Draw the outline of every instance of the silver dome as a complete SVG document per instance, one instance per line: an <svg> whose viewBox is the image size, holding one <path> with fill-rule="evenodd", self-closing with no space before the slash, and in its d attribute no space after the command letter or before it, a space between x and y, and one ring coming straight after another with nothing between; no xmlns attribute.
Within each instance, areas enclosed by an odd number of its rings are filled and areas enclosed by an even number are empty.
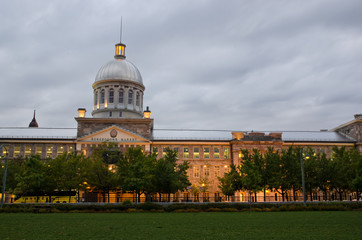
<svg viewBox="0 0 362 240"><path fill-rule="evenodd" d="M104 80L126 80L135 82L143 85L143 83L141 75L139 71L136 66L132 63L124 59L120 60L118 60L114 59L101 67L96 76L95 81L96 82Z"/></svg>

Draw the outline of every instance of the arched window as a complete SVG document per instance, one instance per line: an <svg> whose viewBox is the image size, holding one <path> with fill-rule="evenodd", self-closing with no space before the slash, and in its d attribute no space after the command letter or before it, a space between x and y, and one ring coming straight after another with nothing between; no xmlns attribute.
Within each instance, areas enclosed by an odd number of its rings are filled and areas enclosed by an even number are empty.
<svg viewBox="0 0 362 240"><path fill-rule="evenodd" d="M133 100L133 91L131 90L129 90L128 97L128 104L132 104Z"/></svg>
<svg viewBox="0 0 362 240"><path fill-rule="evenodd" d="M104 104L105 100L105 90L103 90L105 89L101 90L100 100L100 104Z"/></svg>
<svg viewBox="0 0 362 240"><path fill-rule="evenodd" d="M121 89L119 91L119 103L123 103L124 101L124 91L125 90Z"/></svg>
<svg viewBox="0 0 362 240"><path fill-rule="evenodd" d="M94 105L97 105L98 103L98 93L96 90L95 94Z"/></svg>
<svg viewBox="0 0 362 240"><path fill-rule="evenodd" d="M111 89L109 91L109 103L113 103L114 101L114 91L115 90Z"/></svg>
<svg viewBox="0 0 362 240"><path fill-rule="evenodd" d="M136 105L139 106L140 100L140 96L139 92L137 92L136 97Z"/></svg>

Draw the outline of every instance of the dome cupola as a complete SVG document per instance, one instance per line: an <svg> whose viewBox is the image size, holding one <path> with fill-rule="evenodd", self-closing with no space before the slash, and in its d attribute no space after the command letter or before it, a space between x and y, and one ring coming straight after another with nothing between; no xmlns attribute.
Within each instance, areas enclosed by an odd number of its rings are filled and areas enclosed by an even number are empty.
<svg viewBox="0 0 362 240"><path fill-rule="evenodd" d="M98 118L143 118L143 93L145 89L140 72L135 65L126 59L125 50L126 45L122 43L115 44L115 54L114 59L103 65L99 70L96 76L95 81L92 86L94 94L94 100L92 116Z"/></svg>

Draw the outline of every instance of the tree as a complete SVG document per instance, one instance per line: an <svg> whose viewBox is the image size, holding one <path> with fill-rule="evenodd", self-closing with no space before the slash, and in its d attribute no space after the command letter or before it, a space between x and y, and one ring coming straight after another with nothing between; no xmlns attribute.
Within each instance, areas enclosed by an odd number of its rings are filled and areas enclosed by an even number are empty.
<svg viewBox="0 0 362 240"><path fill-rule="evenodd" d="M85 181L84 171L86 167L83 163L85 158L83 155L79 155L75 153L68 153L66 152L59 156L49 162L50 168L50 175L52 179L56 185L56 189L60 191L64 190L68 191L69 195L69 203L71 199L71 191L77 189L77 192L79 192L80 185Z"/></svg>
<svg viewBox="0 0 362 240"><path fill-rule="evenodd" d="M108 194L108 203L110 199L109 191L117 188L119 182L118 176L110 163L117 162L117 155L119 158L119 150L115 148L114 142L109 144L104 143L98 148L93 150L90 158L86 159L87 170L85 173L85 178L87 183L97 190L100 190L103 196L103 202L107 201L106 200L106 194Z"/></svg>
<svg viewBox="0 0 362 240"><path fill-rule="evenodd" d="M231 164L230 167L230 171L225 173L223 177L220 177L218 178L220 182L219 187L223 194L229 197L234 195L236 191L238 191L242 189L242 178L240 174L239 169L233 164Z"/></svg>
<svg viewBox="0 0 362 240"><path fill-rule="evenodd" d="M161 194L164 193L168 194L168 201L170 201L170 197L171 193L175 193L179 190L184 190L187 186L191 185L187 177L187 170L189 167L187 161L182 164L177 165L176 161L177 159L177 152L167 148L166 154L164 157L156 161L154 171L153 183L155 191L159 193L159 199L161 202Z"/></svg>
<svg viewBox="0 0 362 240"><path fill-rule="evenodd" d="M355 173L353 168L352 170L352 156L353 152L352 151L348 151L343 147L339 148L334 146L331 159L333 163L335 169L333 177L331 181L332 187L338 192L340 200L342 200L342 194L350 190L350 187L353 180L355 176L354 173Z"/></svg>
<svg viewBox="0 0 362 240"><path fill-rule="evenodd" d="M268 148L268 150L265 155L265 172L266 186L268 189L277 191L280 187L280 179L282 178L283 174L280 168L281 168L280 152L278 151L274 151L274 149L272 148Z"/></svg>
<svg viewBox="0 0 362 240"><path fill-rule="evenodd" d="M23 194L36 196L38 201L39 196L43 195L44 193L54 189L53 183L48 177L47 170L48 166L41 161L39 156L31 156L26 158L25 162L22 166L20 173L18 174L16 178L18 182L15 192L23 195Z"/></svg>
<svg viewBox="0 0 362 240"><path fill-rule="evenodd" d="M117 164L117 173L119 177L119 182L123 190L128 191L136 191L137 199L140 203L140 198L141 194L146 193L151 193L154 189L153 181L154 174L153 176L155 165L157 160L155 155L147 155L143 153L141 148L130 148L123 154L121 154L120 160Z"/></svg>
<svg viewBox="0 0 362 240"><path fill-rule="evenodd" d="M255 201L256 199L256 193L262 190L262 174L259 167L256 163L256 159L257 160L259 156L254 155L259 153L258 152L253 150L254 154L250 154L248 150L242 150L243 157L243 161L239 168L241 176L242 188L248 191L250 196L251 196L253 192L255 195Z"/></svg>

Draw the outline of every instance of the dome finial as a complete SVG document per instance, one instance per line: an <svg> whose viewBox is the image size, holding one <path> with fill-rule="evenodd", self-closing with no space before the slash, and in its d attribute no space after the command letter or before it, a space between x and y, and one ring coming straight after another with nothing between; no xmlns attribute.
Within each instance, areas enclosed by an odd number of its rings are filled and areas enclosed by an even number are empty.
<svg viewBox="0 0 362 240"><path fill-rule="evenodd" d="M38 124L35 117L36 111L35 109L34 111L33 118L29 125L29 127L38 127Z"/></svg>
<svg viewBox="0 0 362 240"><path fill-rule="evenodd" d="M122 43L122 17L121 17L120 34L120 43L119 43L115 45L116 49L115 50L115 54L114 58L118 60L124 59L126 58L125 53L125 49L126 45Z"/></svg>

